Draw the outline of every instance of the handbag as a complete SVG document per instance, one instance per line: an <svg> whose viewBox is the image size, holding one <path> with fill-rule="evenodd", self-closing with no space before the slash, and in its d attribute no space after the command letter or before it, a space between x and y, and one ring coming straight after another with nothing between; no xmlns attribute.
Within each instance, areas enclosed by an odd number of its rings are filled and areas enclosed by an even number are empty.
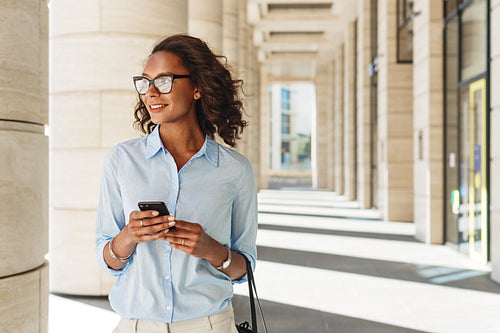
<svg viewBox="0 0 500 333"><path fill-rule="evenodd" d="M246 263L247 276L248 280L250 302L251 316L252 326L246 321L236 326L239 333L258 333L257 326L257 320L255 302L256 298L258 306L259 307L262 319L264 329L266 333L268 332L263 313L257 293L252 268L250 262L247 257L243 255ZM255 300L254 298L254 291L255 292Z"/></svg>

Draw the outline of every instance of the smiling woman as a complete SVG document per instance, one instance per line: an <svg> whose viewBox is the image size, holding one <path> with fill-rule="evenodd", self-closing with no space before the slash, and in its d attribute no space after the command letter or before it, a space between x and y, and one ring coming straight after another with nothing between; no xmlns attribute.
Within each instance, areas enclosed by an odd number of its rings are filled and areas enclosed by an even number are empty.
<svg viewBox="0 0 500 333"><path fill-rule="evenodd" d="M229 145L234 147L239 136L246 123L242 118L242 103L238 97L241 81L233 80L230 73L202 40L185 35L174 35L160 42L149 57L142 74L133 78L139 98L135 111L136 124L147 136L123 142L109 151L104 164L96 226L96 257L102 268L117 279L109 296L111 307L123 317L114 332L149 332L153 329L172 332L186 331L232 333L236 332L231 301L233 294L232 284L246 281L246 256L255 266L256 256L257 209L256 187L251 165L245 157L232 149L219 144L213 139L216 133ZM163 201L170 212L164 214L154 210L136 210L140 201Z"/></svg>
<svg viewBox="0 0 500 333"><path fill-rule="evenodd" d="M204 135L212 136L216 133L229 145L234 147L243 129L248 123L242 119L243 111L243 104L239 97L243 81L232 79L230 71L218 60L226 57L214 55L208 47L205 42L193 37L185 35L175 35L167 38L158 44L153 50L149 60L157 53L168 53L175 54L180 60L179 65L185 67L191 79L193 85L197 86L199 97L195 105L196 114L199 125ZM148 135L155 125L143 100L140 95L135 110L136 127ZM160 77L155 77L150 81L139 81L140 88L136 85L136 89L145 89L147 83L149 89L152 82L157 91L162 82L156 79L165 80ZM171 77L170 83L165 85L171 89L175 84L175 79L182 77L177 73L164 73ZM168 94L168 92L159 92L163 94Z"/></svg>

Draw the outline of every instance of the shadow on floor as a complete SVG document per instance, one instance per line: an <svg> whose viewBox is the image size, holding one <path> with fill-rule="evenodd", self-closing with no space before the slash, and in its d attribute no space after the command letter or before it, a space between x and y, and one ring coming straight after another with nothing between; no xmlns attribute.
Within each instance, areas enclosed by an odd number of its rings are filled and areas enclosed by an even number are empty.
<svg viewBox="0 0 500 333"><path fill-rule="evenodd" d="M365 275L400 280L424 283L500 294L500 285L491 280L489 272L485 271L468 270L460 268L446 267L370 259L340 255L329 254L314 252L308 252L296 250L258 246L258 254L259 260L300 266L317 268L335 271Z"/></svg>
<svg viewBox="0 0 500 333"><path fill-rule="evenodd" d="M341 230L321 229L315 228L297 227L285 226L281 225L263 224L258 225L259 230L266 230L279 231L292 232L304 234L304 233L313 234L329 235L338 236L343 236L361 238L379 239L386 240L404 241L411 242L419 242L413 237L415 236L396 234L373 233L369 232L349 231Z"/></svg>
<svg viewBox="0 0 500 333"><path fill-rule="evenodd" d="M261 303L269 333L302 333L306 332L317 333L334 333L338 332L345 333L351 332L356 333L403 333L422 332L415 330L376 322L304 308L263 300ZM100 308L105 310L112 311L107 296L79 296L56 293L52 293L53 295ZM248 297L236 295L233 298L233 304L235 311L235 319L238 324L245 321L251 322L250 310ZM261 326L262 322L261 317L258 317L259 328L259 332L265 332Z"/></svg>
<svg viewBox="0 0 500 333"><path fill-rule="evenodd" d="M317 333L369 333L400 333L423 332L416 330L395 326L372 321L340 315L278 303L267 301L261 301L267 326L269 333L302 333L306 332ZM249 301L248 297L237 295L233 296L233 306L235 310L235 319L238 324L245 321L251 322L250 316ZM260 325L262 322L260 317L260 313L258 313L259 332L265 332Z"/></svg>

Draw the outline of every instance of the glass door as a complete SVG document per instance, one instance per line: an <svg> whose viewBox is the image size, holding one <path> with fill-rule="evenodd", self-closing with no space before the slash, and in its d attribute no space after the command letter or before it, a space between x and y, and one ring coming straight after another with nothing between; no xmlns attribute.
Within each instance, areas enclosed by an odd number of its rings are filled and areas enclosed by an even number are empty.
<svg viewBox="0 0 500 333"><path fill-rule="evenodd" d="M453 199L459 202L458 209L454 210L458 216L459 247L461 251L466 252L472 257L483 262L487 262L487 217L486 150L486 80L482 78L468 85L461 90L460 95L460 185L459 194Z"/></svg>

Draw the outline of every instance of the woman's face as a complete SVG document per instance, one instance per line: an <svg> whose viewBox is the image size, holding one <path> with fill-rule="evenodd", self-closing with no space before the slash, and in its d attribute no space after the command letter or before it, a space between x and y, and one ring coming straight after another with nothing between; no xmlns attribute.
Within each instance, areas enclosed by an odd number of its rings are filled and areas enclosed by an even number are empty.
<svg viewBox="0 0 500 333"><path fill-rule="evenodd" d="M169 94L160 94L156 89L152 83L145 94L140 96L150 115L152 122L156 124L186 122L193 122L197 123L195 112L195 100L201 98L197 88L192 83L191 78L176 78L172 83L172 88ZM173 53L164 51L159 51L151 55L144 69L143 76L151 80L161 75L171 74L180 75L190 75L181 62L180 57Z"/></svg>

